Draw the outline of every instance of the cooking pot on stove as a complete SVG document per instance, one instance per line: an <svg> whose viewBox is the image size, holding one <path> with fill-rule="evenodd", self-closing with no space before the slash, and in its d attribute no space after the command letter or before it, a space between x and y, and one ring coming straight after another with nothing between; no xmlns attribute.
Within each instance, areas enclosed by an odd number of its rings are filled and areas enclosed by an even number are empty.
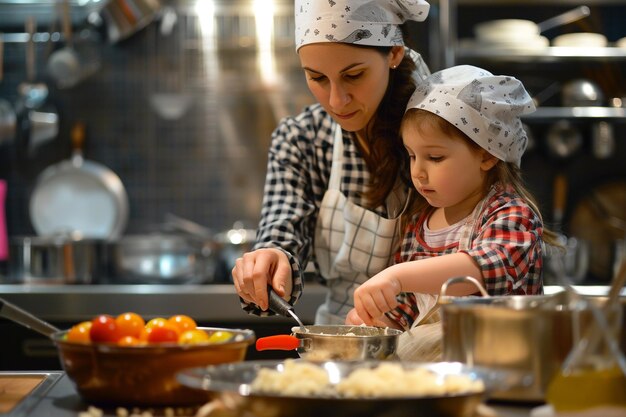
<svg viewBox="0 0 626 417"><path fill-rule="evenodd" d="M149 234L126 235L115 241L107 244L108 262L110 280L116 283L141 284L199 284L210 283L215 280L215 271L217 263L215 248L211 241L207 241L183 234L153 233Z"/></svg>
<svg viewBox="0 0 626 417"><path fill-rule="evenodd" d="M12 283L39 284L90 284L95 283L101 278L103 253L105 245L103 241L95 239L79 239L68 236L17 236L11 238L9 242L9 269L8 280Z"/></svg>

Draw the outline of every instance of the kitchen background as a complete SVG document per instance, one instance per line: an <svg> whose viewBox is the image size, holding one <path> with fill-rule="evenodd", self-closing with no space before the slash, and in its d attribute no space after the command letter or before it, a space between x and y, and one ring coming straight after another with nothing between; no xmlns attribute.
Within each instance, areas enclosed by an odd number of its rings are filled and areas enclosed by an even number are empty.
<svg viewBox="0 0 626 417"><path fill-rule="evenodd" d="M6 179L9 188L5 203L8 234L12 237L35 234L29 210L31 195L43 170L72 156L70 131L77 122L85 123L84 157L102 164L120 176L129 198L129 219L123 233L136 234L159 230L170 213L197 223L217 233L231 228L236 221L248 228L255 228L260 211L268 145L271 132L281 117L296 113L311 101L293 46L293 4L291 0L163 0L146 26L118 41L108 30L114 25L101 10L106 1L70 0L74 46L95 70L74 86L63 86L48 69L51 57L67 44L61 32L61 2L41 0L23 1L1 0L0 5L0 31L4 33L4 58L0 97L18 109L20 84L30 80L45 83L50 93L38 109L41 113L58 114L58 134L39 133L19 115L15 135L0 142L0 178ZM623 245L626 219L626 119L620 99L626 97L626 49L614 45L626 35L626 3L619 1L594 1L589 4L591 16L543 32L550 41L562 34L587 31L604 34L610 48L563 55L523 50L519 53L496 54L484 45L467 43L478 23L494 19L519 18L540 22L580 5L571 1L493 1L465 0L432 2L431 15L426 23L409 25L412 46L423 54L433 71L455 63L470 63L520 78L549 111L526 120L535 142L523 159L524 176L539 201L548 225L586 242L588 264L578 281L588 283L607 282L619 244ZM603 96L600 113L576 112L561 99L566 82L584 77L600 86ZM34 77L28 80L26 21L30 15L36 20ZM559 121L567 124L553 147L548 137ZM600 151L595 137L600 127L612 134ZM599 194L601 208L589 201L589 196ZM138 4L142 1L112 1L108 3Z"/></svg>

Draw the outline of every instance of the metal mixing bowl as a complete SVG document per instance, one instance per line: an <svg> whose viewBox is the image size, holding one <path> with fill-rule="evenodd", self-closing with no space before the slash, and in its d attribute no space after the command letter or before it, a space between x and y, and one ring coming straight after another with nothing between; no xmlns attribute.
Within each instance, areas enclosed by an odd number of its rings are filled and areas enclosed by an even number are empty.
<svg viewBox="0 0 626 417"><path fill-rule="evenodd" d="M178 376L179 381L186 386L204 390L221 398L225 404L229 404L239 416L248 412L257 417L307 417L330 416L355 417L372 416L415 417L466 417L475 416L476 409L480 404L496 386L502 388L523 383L524 375L467 366L459 363L446 362L430 363L400 363L404 369L427 368L442 378L453 375L463 375L473 380L481 379L485 387L484 391L478 392L424 396L398 397L341 398L331 395L286 395L255 392L251 386L261 369L284 370L284 361L248 361L243 363L214 366L183 371ZM315 363L327 372L331 384L336 384L358 369L375 367L384 362L378 361L335 361ZM388 381L392 385L398 381Z"/></svg>
<svg viewBox="0 0 626 417"><path fill-rule="evenodd" d="M209 400L208 393L183 386L176 380L176 374L184 369L223 363L240 362L244 360L248 346L254 342L256 334L251 330L216 328L200 328L208 332L225 331L233 333L234 337L229 341L221 343L189 345L169 344L155 344L140 346L118 346L113 344L81 343L65 341L66 331L60 331L51 336L58 349L61 364L82 398L91 403L106 405L149 406L173 406L201 404Z"/></svg>

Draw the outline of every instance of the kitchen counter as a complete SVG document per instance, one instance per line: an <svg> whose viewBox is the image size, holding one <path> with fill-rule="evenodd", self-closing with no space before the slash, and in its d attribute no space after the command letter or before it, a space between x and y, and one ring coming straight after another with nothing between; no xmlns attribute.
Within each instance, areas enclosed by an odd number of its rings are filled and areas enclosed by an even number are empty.
<svg viewBox="0 0 626 417"><path fill-rule="evenodd" d="M63 372L34 372L30 374L42 375L46 377L40 385L7 413L0 415L4 417L77 417L80 412L86 412L89 406L78 395L71 382ZM496 414L489 414L489 417L529 417L532 409L532 405L494 404L488 403L489 411ZM117 417L116 410L112 409L104 409L104 417ZM16 373L6 373L0 372L0 377L4 375L16 376ZM163 412L154 411L154 416L164 416ZM194 414L192 409L190 416Z"/></svg>
<svg viewBox="0 0 626 417"><path fill-rule="evenodd" d="M242 310L233 285L226 284L218 285L42 285L6 284L0 286L0 296L6 300L42 319L53 322L75 322L85 319L92 319L95 315L106 313L114 315L129 311L133 311L145 317L161 315L186 314L203 323L224 323L265 322L269 320L284 323L295 323L292 319L283 317L261 318L247 314ZM313 323L317 307L324 301L325 287L315 283L306 283L303 295L295 307L295 311L306 324ZM576 290L588 295L605 295L608 291L608 286L575 286ZM562 290L560 286L545 286L546 295ZM626 296L626 287L621 293Z"/></svg>
<svg viewBox="0 0 626 417"><path fill-rule="evenodd" d="M91 319L96 315L105 313L115 315L128 311L133 311L145 317L164 316L179 314L187 314L199 322L234 323L264 321L269 319L246 314L241 308L233 285L40 285L6 284L0 286L0 296L6 300L42 319L53 322L75 322L85 319ZM317 307L324 301L325 291L324 287L318 284L307 284L302 296L294 310L305 323L313 323ZM277 322L294 323L292 319L281 317L270 318Z"/></svg>

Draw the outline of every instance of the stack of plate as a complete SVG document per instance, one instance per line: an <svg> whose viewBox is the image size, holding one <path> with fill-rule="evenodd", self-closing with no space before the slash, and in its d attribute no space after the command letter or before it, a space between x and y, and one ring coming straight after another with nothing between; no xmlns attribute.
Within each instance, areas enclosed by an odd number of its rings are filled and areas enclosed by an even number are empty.
<svg viewBox="0 0 626 417"><path fill-rule="evenodd" d="M488 21L477 24L474 28L474 32L476 37L477 46L484 47L491 47L513 49L541 49L549 46L549 40L545 37L540 35L540 30L536 23L529 20L517 19L500 19L498 20Z"/></svg>

